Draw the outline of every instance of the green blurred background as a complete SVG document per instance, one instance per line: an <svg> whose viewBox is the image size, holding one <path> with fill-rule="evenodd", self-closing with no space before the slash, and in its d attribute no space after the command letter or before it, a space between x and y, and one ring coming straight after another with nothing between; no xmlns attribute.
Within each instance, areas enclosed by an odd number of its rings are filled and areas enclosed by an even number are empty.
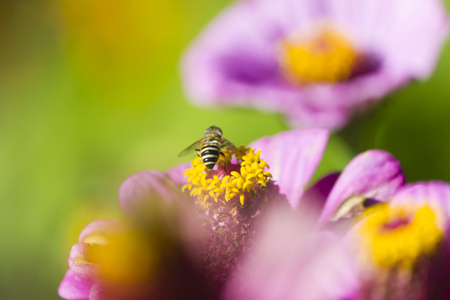
<svg viewBox="0 0 450 300"><path fill-rule="evenodd" d="M209 125L219 125L234 144L246 144L262 136L274 134L288 128L280 116L247 109L204 110L190 105L183 95L178 70L181 53L209 20L230 2L225 0L129 0L0 0L0 299L58 299L57 288L66 271L68 254L80 230L91 221L98 218L123 218L117 202L117 192L120 184L129 175L145 169L165 170L180 162L176 157L178 152L198 138ZM447 43L435 72L428 81L414 84L389 96L375 111L356 119L351 126L332 136L326 153L315 178L330 171L342 169L354 154L372 147L390 151L402 162L409 181L437 179L450 181L450 49Z"/></svg>

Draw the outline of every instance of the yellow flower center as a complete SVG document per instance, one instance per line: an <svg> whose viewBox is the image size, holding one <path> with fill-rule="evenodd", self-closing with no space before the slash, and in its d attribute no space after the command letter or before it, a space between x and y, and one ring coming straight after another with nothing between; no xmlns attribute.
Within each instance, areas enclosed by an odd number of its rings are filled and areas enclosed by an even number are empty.
<svg viewBox="0 0 450 300"><path fill-rule="evenodd" d="M337 82L347 80L350 76L357 59L357 53L351 43L347 38L336 31L329 28L322 28L315 32L313 36L300 38L286 38L281 41L281 51L280 62L282 69L288 78L295 84L305 84L317 82Z"/></svg>
<svg viewBox="0 0 450 300"><path fill-rule="evenodd" d="M103 278L112 281L124 283L138 283L149 278L155 271L158 259L155 247L151 243L145 233L130 229L126 229L114 235L107 235L100 233L94 233L84 238L83 242L89 244L89 250L86 256L79 256L75 258L73 263L77 265L98 265Z"/></svg>
<svg viewBox="0 0 450 300"><path fill-rule="evenodd" d="M195 158L191 164L191 168L185 171L184 176L188 176L188 183L183 186L183 191L187 189L190 191L190 196L197 197L201 205L208 205L208 201L212 199L216 202L220 201L225 202L239 198L241 205L244 205L245 200L266 187L272 175L264 169L269 167L266 162L260 158L261 151L240 146L234 151L225 151L223 156L221 155L217 164L217 170L207 170L200 157ZM236 163L231 163L231 156L234 154L236 158ZM226 167L227 172L223 171Z"/></svg>
<svg viewBox="0 0 450 300"><path fill-rule="evenodd" d="M101 266L102 273L106 278L118 282L126 282L130 283L139 282L148 278L155 268L157 258L154 252L154 249L147 238L140 233L134 232L129 232L124 234L117 236L110 240L107 245L94 248L92 259Z"/></svg>
<svg viewBox="0 0 450 300"><path fill-rule="evenodd" d="M369 256L374 263L380 267L390 269L394 267L398 267L402 269L411 269L415 264L419 256L432 253L442 238L442 232L438 227L436 214L430 206L423 206L419 208L409 207L391 207L386 204L381 204L368 209L365 214L366 218L359 229L359 233L368 249Z"/></svg>

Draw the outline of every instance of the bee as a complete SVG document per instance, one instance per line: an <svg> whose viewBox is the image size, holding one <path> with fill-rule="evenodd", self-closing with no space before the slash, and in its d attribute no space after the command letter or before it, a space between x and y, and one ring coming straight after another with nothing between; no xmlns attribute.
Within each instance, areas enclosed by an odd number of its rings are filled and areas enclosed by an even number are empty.
<svg viewBox="0 0 450 300"><path fill-rule="evenodd" d="M213 169L219 159L219 155L225 155L220 151L225 148L229 151L233 151L236 150L236 146L222 136L222 131L219 127L213 126L209 126L205 131L202 138L191 145L182 151L178 154L178 158L183 157L192 152L195 151L198 156L201 157L204 164L209 170Z"/></svg>

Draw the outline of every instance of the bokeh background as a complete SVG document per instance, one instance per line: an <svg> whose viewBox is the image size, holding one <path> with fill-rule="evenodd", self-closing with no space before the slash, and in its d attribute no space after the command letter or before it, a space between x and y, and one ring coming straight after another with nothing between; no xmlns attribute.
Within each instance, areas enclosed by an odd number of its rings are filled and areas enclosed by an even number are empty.
<svg viewBox="0 0 450 300"><path fill-rule="evenodd" d="M0 299L58 299L57 288L67 268L68 253L80 230L91 221L98 218L123 218L117 199L117 191L122 181L131 174L146 169L165 170L179 163L178 152L200 137L207 126L217 125L223 129L226 137L236 144L246 144L262 136L271 135L288 128L280 116L248 109L223 109L207 110L190 105L183 94L179 74L179 61L184 50L207 22L231 1L224 0L0 0ZM380 148L391 152L400 160L410 181L437 179L450 181L450 46L447 42L433 76L428 81L415 83L391 95L375 111L358 117L348 127L333 135L315 178L330 171L342 169L354 154L370 148Z"/></svg>

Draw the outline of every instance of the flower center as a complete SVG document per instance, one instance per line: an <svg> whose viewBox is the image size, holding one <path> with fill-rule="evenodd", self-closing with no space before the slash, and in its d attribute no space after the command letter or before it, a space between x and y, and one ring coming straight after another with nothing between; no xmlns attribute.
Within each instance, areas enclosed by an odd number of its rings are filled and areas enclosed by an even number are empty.
<svg viewBox="0 0 450 300"><path fill-rule="evenodd" d="M221 155L215 169L208 171L200 157L195 158L191 164L191 169L186 170L184 175L188 177L188 183L183 186L183 191L187 189L190 191L190 196L197 197L200 204L208 206L208 202L212 199L216 202L220 201L225 202L239 199L241 205L253 195L266 187L272 175L264 169L269 167L265 161L259 157L261 152L241 146L232 152L226 150L223 156ZM236 160L232 162L231 157L234 153Z"/></svg>
<svg viewBox="0 0 450 300"><path fill-rule="evenodd" d="M129 229L126 229L111 235L96 233L86 236L82 242L89 245L86 252L74 258L73 263L78 266L88 265L92 266L96 265L100 274L103 279L124 283L137 283L147 279L154 273L158 258L154 247L144 233Z"/></svg>
<svg viewBox="0 0 450 300"><path fill-rule="evenodd" d="M313 35L308 37L296 37L283 39L281 43L281 58L280 63L283 71L289 79L296 84L305 84L317 82L338 82L346 80L351 76L354 67L357 61L357 53L349 40L344 36L332 29L328 28L322 28L315 31Z"/></svg>
<svg viewBox="0 0 450 300"><path fill-rule="evenodd" d="M375 264L383 268L389 269L395 267L399 267L405 269L409 269L413 267L419 256L432 253L442 238L442 232L438 227L436 214L430 206L423 206L419 208L407 207L391 207L386 204L380 204L367 210L366 218L359 230L360 235L367 246L371 257Z"/></svg>

